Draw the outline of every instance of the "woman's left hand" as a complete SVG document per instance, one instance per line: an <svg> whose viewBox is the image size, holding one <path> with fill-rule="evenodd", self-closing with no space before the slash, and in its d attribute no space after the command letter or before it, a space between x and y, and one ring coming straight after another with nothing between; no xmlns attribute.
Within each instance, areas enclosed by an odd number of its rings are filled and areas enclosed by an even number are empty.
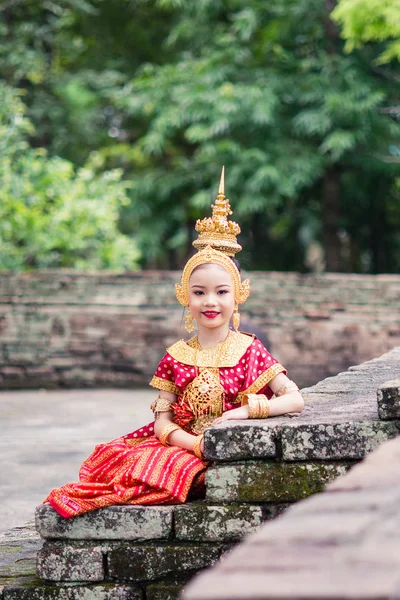
<svg viewBox="0 0 400 600"><path fill-rule="evenodd" d="M248 404L225 412L213 422L213 426L219 424L229 420L237 420L248 419L248 415L249 411Z"/></svg>

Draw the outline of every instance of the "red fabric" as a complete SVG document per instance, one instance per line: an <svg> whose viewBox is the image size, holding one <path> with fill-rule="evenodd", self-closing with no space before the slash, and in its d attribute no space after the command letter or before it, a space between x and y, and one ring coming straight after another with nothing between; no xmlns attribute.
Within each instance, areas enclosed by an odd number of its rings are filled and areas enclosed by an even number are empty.
<svg viewBox="0 0 400 600"><path fill-rule="evenodd" d="M80 471L80 482L68 484L53 490L46 499L59 514L66 518L72 517L102 507L121 504L136 504L145 505L182 503L187 500L191 487L197 476L205 470L207 465L191 453L174 446L165 447L154 437L136 442L132 437L126 436L103 445L99 445L92 454L83 464ZM131 447L130 442L136 444Z"/></svg>

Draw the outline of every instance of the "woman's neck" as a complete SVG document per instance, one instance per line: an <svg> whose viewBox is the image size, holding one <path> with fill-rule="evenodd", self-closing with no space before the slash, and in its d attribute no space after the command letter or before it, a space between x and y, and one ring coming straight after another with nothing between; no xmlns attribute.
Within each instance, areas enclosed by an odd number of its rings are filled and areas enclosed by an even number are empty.
<svg viewBox="0 0 400 600"><path fill-rule="evenodd" d="M225 340L229 334L229 328L225 328L221 329L217 328L215 329L199 329L197 336L198 343L199 343L202 349L206 349L211 348L215 346L219 343Z"/></svg>

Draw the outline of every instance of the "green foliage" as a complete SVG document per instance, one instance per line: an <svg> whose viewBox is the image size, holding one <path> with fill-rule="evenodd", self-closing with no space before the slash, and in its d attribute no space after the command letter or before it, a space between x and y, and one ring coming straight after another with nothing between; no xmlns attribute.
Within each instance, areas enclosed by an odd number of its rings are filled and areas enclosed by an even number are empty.
<svg viewBox="0 0 400 600"><path fill-rule="evenodd" d="M208 212L215 196L221 165L227 168L226 188L242 230L242 264L248 268L305 270L307 266L307 249L321 243L326 253L326 268L376 272L400 270L398 222L398 174L400 125L396 73L392 64L376 67L381 55L389 49L379 31L390 25L389 43L396 42L396 21L390 12L400 0L381 0L374 14L375 0L340 1L334 14L341 24L350 15L359 38L348 42L357 48L368 28L370 44L347 55L324 0L276 0L272 4L259 0L83 0L4 0L0 9L0 74L8 85L0 93L5 123L13 122L13 128L3 128L0 144L7 147L1 178L14 183L2 186L10 208L17 187L26 208L30 197L38 198L34 220L50 231L57 231L48 247L19 259L25 266L79 264L90 254L87 265L124 266L134 259L121 250L128 237L135 240L143 267L180 267L191 248L194 221ZM104 258L97 241L119 239L120 258ZM22 242L9 240L8 260L41 236L33 232ZM89 225L87 217L91 212L108 217ZM75 219L83 224L68 236L65 232ZM15 106L1 97L13 90ZM79 236L91 241L85 249L80 246ZM54 215L64 214L62 227ZM94 236L92 227L99 227L99 236Z"/></svg>
<svg viewBox="0 0 400 600"><path fill-rule="evenodd" d="M5 85L0 84L0 269L16 270L45 267L65 267L83 269L111 268L112 269L133 269L139 256L133 241L119 232L117 228L120 206L127 202L127 184L121 181L121 172L114 170L105 172L98 176L88 168L75 169L73 163L58 157L49 157L44 149L31 149L26 140L26 133L32 133L32 127L25 115L25 107L19 95Z"/></svg>
<svg viewBox="0 0 400 600"><path fill-rule="evenodd" d="M393 60L400 61L400 0L339 0L338 4L332 13L332 17L342 28L342 35L346 41L345 49L349 52L370 42L386 42L386 48L380 55L376 63L387 63Z"/></svg>

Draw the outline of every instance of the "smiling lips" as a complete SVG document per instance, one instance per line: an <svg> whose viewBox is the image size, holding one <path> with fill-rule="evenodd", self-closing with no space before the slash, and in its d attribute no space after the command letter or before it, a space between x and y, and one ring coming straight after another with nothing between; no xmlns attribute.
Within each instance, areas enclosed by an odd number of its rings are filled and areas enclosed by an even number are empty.
<svg viewBox="0 0 400 600"><path fill-rule="evenodd" d="M213 319L217 317L221 313L214 311L206 311L202 313L206 318Z"/></svg>

